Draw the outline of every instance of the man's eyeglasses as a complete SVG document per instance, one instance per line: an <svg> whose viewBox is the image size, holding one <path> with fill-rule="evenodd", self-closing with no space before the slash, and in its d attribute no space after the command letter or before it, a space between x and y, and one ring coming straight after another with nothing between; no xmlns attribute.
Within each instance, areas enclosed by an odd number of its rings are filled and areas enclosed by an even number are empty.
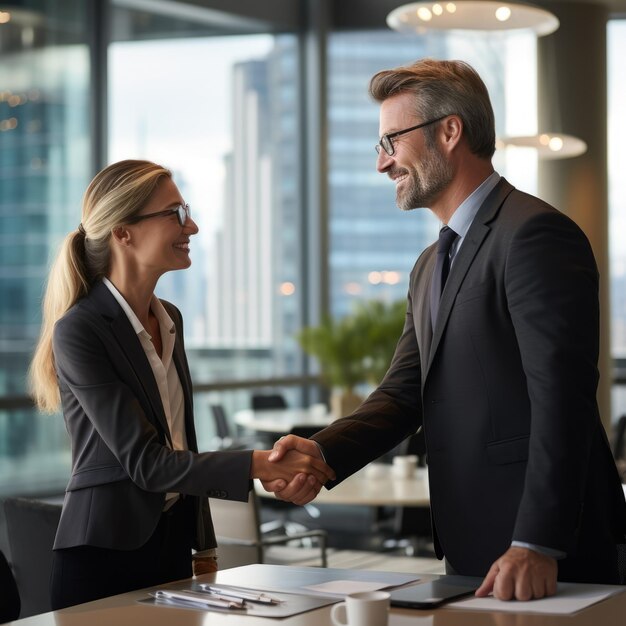
<svg viewBox="0 0 626 626"><path fill-rule="evenodd" d="M406 133L419 129L437 122L449 116L450 114L442 116L405 129L383 135L375 146L375 151L380 154L381 147L387 155L392 156L395 154L395 149L393 139Z"/></svg>
<svg viewBox="0 0 626 626"><path fill-rule="evenodd" d="M190 217L190 209L189 204L182 204L173 208L162 211L132 217L127 222L131 224L136 223L145 219L176 214L179 223L181 227L184 227L187 221Z"/></svg>

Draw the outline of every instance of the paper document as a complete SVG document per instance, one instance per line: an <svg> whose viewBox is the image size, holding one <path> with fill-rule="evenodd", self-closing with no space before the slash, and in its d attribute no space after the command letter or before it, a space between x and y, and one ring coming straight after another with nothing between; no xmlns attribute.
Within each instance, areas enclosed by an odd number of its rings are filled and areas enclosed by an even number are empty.
<svg viewBox="0 0 626 626"><path fill-rule="evenodd" d="M311 590L320 593L330 594L343 596L354 593L379 590L388 587L388 582L384 582L347 580L334 580L319 584L306 586L303 587L304 590Z"/></svg>
<svg viewBox="0 0 626 626"><path fill-rule="evenodd" d="M262 564L253 564L225 570L218 572L217 582L222 585L244 587L271 592L279 591L329 597L332 593L336 598L338 594L345 595L342 591L331 591L314 588L327 585L340 582L339 588L346 588L346 583L363 584L372 584L376 587L358 587L363 590L396 587L419 580L420 576L412 574L381 571L353 570L334 568L302 567Z"/></svg>
<svg viewBox="0 0 626 626"><path fill-rule="evenodd" d="M572 614L601 601L615 594L624 592L626 588L620 585L605 585L570 583L558 583L556 596L524 602L520 601L501 601L490 596L486 598L473 598L462 600L446 605L445 609L461 609L465 610L472 609L490 611L524 613L535 613L561 615Z"/></svg>

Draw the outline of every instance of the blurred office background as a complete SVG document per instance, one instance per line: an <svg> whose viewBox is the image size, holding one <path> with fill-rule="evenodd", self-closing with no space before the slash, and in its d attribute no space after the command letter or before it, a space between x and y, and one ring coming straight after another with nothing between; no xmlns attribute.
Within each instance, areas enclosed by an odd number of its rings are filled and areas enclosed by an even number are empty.
<svg viewBox="0 0 626 626"><path fill-rule="evenodd" d="M538 129L537 39L533 34L495 34L447 33L406 36L389 30L383 16L401 2L365 0L16 0L0 3L0 496L62 493L69 473L70 450L61 415L38 415L27 396L26 371L39 328L41 296L49 262L64 234L79 225L81 196L93 174L111 161L144 157L169 167L201 230L192 241L192 268L163 277L157 294L178 304L185 318L186 345L195 385L196 419L201 447L209 450L215 434L208 406L218 401L230 413L250 405L250 393L267 388L282 393L293 407L327 400L315 363L302 353L294 336L301 327L316 323L325 312L341 318L360 300L396 301L406 295L408 274L419 252L437 237L438 223L427 210L404 214L395 207L394 185L376 172L374 145L378 139L378 106L367 98L368 80L377 70L404 64L420 57L462 58L475 66L490 88L499 136L531 134ZM610 401L603 404L607 426L626 412L626 185L622 169L626 159L626 73L626 24L616 3L595 2L592 7L607 24L599 41L606 47L608 115L608 234L599 237L609 248L603 281L609 295L602 300L610 326L609 365L602 369L603 381L609 379ZM542 164L532 150L497 151L495 167L517 187L539 195ZM575 66L568 69L583 86L588 77ZM552 10L575 3L550 2ZM607 213L602 201L590 209Z"/></svg>

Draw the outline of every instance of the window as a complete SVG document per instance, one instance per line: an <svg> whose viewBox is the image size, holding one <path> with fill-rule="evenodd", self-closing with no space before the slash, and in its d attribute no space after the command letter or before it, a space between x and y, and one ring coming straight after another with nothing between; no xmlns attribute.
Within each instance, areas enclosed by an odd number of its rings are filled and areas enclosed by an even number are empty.
<svg viewBox="0 0 626 626"><path fill-rule="evenodd" d="M80 223L80 206L82 194L91 176L88 90L90 78L85 3L80 0L68 0L45 10L41 2L25 1L19 11L7 10L11 18L0 27L0 224L0 396L25 396L25 375L39 331L41 298L49 258L55 253L63 235ZM43 491L65 483L69 466L69 444L61 417L41 415L24 403L0 411L0 493L10 490L25 493L33 489Z"/></svg>
<svg viewBox="0 0 626 626"><path fill-rule="evenodd" d="M331 313L341 317L351 310L353 301L363 299L397 300L406 297L409 273L419 253L437 238L439 223L429 210L421 210L405 213L396 208L393 183L375 170L376 154L373 148L378 138L378 104L371 101L367 93L369 80L377 71L410 63L421 57L460 58L472 64L487 84L495 112L498 135L531 133L536 131L535 38L531 35L453 35L405 36L385 30L334 33L329 39L328 74L330 239L330 272ZM495 168L515 185L531 193L536 191L536 157L531 151L496 152Z"/></svg>
<svg viewBox="0 0 626 626"><path fill-rule="evenodd" d="M200 387L216 381L301 375L302 356L293 337L306 317L303 250L313 247L306 237L301 174L301 64L298 35L259 17L267 3L232 3L234 12L250 11L255 16L212 20L219 13L194 4L153 3L116 0L107 3L113 17L107 81L109 86L108 161L146 157L170 168L201 229L192 242L192 268L163 277L157 292L183 309L187 346L194 382ZM0 391L0 493L58 490L66 483L69 467L69 442L60 416L43 416L28 408L24 378L39 328L41 298L48 262L64 234L79 224L81 196L93 173L91 159L89 46L93 39L86 13L90 4L80 0L46 3L22 0L23 10L0 28ZM332 32L328 38L329 200L329 268L330 312L337 317L348 313L356 299L396 300L405 298L409 272L419 252L437 237L438 222L427 210L404 214L395 207L394 186L376 171L374 145L378 137L378 106L367 99L368 80L377 70L407 63L423 55L467 59L486 80L495 109L498 135L529 134L536 130L535 39L531 36L471 35L408 37L386 30ZM618 364L626 364L626 246L626 195L618 166L626 160L621 139L626 133L621 113L626 96L620 70L626 22L616 20L609 24L609 119L613 352ZM524 150L497 151L495 168L522 190L536 193L536 158ZM206 390L196 398L198 433L203 448L209 443L208 402L216 400ZM226 401L228 411L248 405L250 390L237 390ZM626 413L626 383L614 391L614 416ZM289 404L302 403L301 390L287 389Z"/></svg>
<svg viewBox="0 0 626 626"><path fill-rule="evenodd" d="M626 136L626 124L623 113L626 103L626 86L623 79L623 59L626 52L626 20L611 20L608 25L608 114L609 220L611 287L611 350L615 360L618 383L613 387L612 406L613 420L626 413L626 185L624 184L623 165L626 160L626 148L623 141Z"/></svg>
<svg viewBox="0 0 626 626"><path fill-rule="evenodd" d="M296 34L240 33L201 23L184 24L172 16L163 24L154 13L115 6L113 41L109 49L109 162L130 158L146 158L169 168L201 231L191 241L192 267L162 276L156 294L175 303L182 311L185 322L186 346L195 385L224 380L258 379L300 374L302 360L293 336L301 325L302 275L300 256L300 226L298 42ZM249 405L246 393L233 401L230 409ZM301 390L291 389L290 402L298 404ZM145 26L154 20L154 29Z"/></svg>
<svg viewBox="0 0 626 626"><path fill-rule="evenodd" d="M299 375L301 358L292 335L301 325L300 215L298 41L296 34L264 32L269 20L239 18L199 7L179 7L171 16L169 3L144 4L135 10L136 3L111 2L113 43L109 46L109 114L108 162L126 158L149 158L170 168L202 231L192 242L193 268L167 276L159 285L158 294L175 302L184 312L187 350L196 385L213 381ZM0 280L0 388L5 408L0 410L0 493L62 490L69 472L69 443L61 416L43 416L27 407L25 375L39 330L41 298L49 260L64 234L79 225L81 197L92 175L89 109L90 69L88 3L76 0L51 5L26 1L22 4L38 11L20 10L9 24L0 24L0 234L2 238ZM197 419L201 447L209 446L206 393L198 396ZM229 399L233 407L249 405L249 392L237 391ZM293 389L289 401L299 403L300 390Z"/></svg>

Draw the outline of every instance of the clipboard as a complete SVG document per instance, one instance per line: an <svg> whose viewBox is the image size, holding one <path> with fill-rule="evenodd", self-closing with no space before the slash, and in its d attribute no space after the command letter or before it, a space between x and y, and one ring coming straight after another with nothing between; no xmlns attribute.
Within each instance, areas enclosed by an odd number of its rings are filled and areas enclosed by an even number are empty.
<svg viewBox="0 0 626 626"><path fill-rule="evenodd" d="M138 600L140 603L157 607L167 607L180 610L189 610L207 612L216 612L240 615L247 615L263 617L283 618L303 613L325 606L339 602L343 598L328 598L286 593L272 593L272 596L281 601L276 604L263 604L246 602L243 609L233 609L208 606L203 606L199 604L187 603L183 601L178 602L174 599L160 599L152 596ZM195 584L191 590L200 588ZM173 588L169 588L173 592L178 591Z"/></svg>

